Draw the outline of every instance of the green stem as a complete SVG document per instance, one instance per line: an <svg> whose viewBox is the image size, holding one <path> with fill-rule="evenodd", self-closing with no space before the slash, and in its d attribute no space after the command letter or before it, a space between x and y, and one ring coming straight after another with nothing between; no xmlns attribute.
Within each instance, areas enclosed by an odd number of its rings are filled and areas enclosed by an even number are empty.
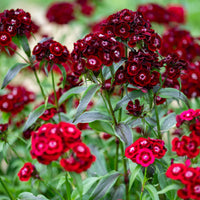
<svg viewBox="0 0 200 200"><path fill-rule="evenodd" d="M129 200L129 182L128 173L126 159L125 160L124 156L123 157L123 160L122 158L124 170L124 175L125 189L126 193L125 191L126 196L126 200ZM120 145L122 156L123 154L124 155L124 150L123 145L122 141L121 143L120 141Z"/></svg>
<svg viewBox="0 0 200 200"><path fill-rule="evenodd" d="M44 99L45 101L46 97L44 91L38 76L36 70L37 69L33 69L35 77L39 86Z"/></svg>
<svg viewBox="0 0 200 200"><path fill-rule="evenodd" d="M158 137L158 135L151 125L152 124L148 124L150 123L144 118L143 117L144 122L150 127L156 137Z"/></svg>
<svg viewBox="0 0 200 200"><path fill-rule="evenodd" d="M144 192L144 188L146 181L147 167L145 167L145 172L143 181L141 191L140 200L142 200L142 197Z"/></svg>
<svg viewBox="0 0 200 200"><path fill-rule="evenodd" d="M8 195L11 200L15 200L13 196L12 195L4 182L0 176L0 181L4 189Z"/></svg>
<svg viewBox="0 0 200 200"><path fill-rule="evenodd" d="M66 182L65 180L66 185L67 199L67 200L71 200L71 186L68 180L68 175L67 172L65 176Z"/></svg>
<svg viewBox="0 0 200 200"><path fill-rule="evenodd" d="M119 142L120 142L118 138L117 137L115 138L116 144L116 148L115 161L115 170L118 171L118 164L119 150Z"/></svg>
<svg viewBox="0 0 200 200"><path fill-rule="evenodd" d="M158 111L156 103L156 101L154 101L154 105L156 118L157 125L158 139L162 139L161 131L159 118Z"/></svg>
<svg viewBox="0 0 200 200"><path fill-rule="evenodd" d="M14 147L13 149L13 146L7 142L6 142L12 150L20 160L24 163L25 163L24 159L19 155L15 149Z"/></svg>
<svg viewBox="0 0 200 200"><path fill-rule="evenodd" d="M62 200L65 200L61 194L54 188L50 185L46 183L42 180L40 180L45 186L53 191L59 195Z"/></svg>

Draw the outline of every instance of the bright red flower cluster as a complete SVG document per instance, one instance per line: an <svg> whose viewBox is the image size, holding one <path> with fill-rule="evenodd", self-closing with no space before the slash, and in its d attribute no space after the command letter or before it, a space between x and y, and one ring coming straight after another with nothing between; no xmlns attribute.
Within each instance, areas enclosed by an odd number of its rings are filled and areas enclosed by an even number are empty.
<svg viewBox="0 0 200 200"><path fill-rule="evenodd" d="M124 48L121 43L117 42L113 37L99 33L92 33L87 35L83 38L84 39L79 40L74 44L74 48L72 52L72 57L75 63L74 62L73 69L74 73L80 75L80 74L85 72L85 68L90 69L93 71L99 71L103 64L107 66L111 66L114 62L119 62L122 58L124 55Z"/></svg>
<svg viewBox="0 0 200 200"><path fill-rule="evenodd" d="M0 110L4 112L8 112L13 114L17 114L18 113L25 108L24 107L24 106L31 102L33 102L35 99L35 95L33 92L29 91L25 88L22 86L12 86L8 85L6 88L9 92L8 94L0 95Z"/></svg>
<svg viewBox="0 0 200 200"><path fill-rule="evenodd" d="M155 159L155 158L159 159L163 157L165 154L167 150L164 145L164 141L158 139L144 138L141 137L132 144L125 149L125 156L130 159L134 162L138 164L140 164L144 167L148 167L149 165L154 163Z"/></svg>
<svg viewBox="0 0 200 200"><path fill-rule="evenodd" d="M49 21L50 22L54 22L58 24L67 24L73 20L75 19L74 14L74 4L67 2L56 2L52 4L51 4L47 11L46 16Z"/></svg>
<svg viewBox="0 0 200 200"><path fill-rule="evenodd" d="M183 123L187 123L188 124L191 131L190 135L189 136L185 136L185 134L181 139L181 140L177 137L174 138L172 142L172 151L174 151L176 152L178 156L186 156L189 158L193 158L197 156L198 156L200 149L199 151L200 141L200 122L199 118L200 114L200 110L198 108L197 110L189 109L189 110L182 112L179 116L178 114L176 118L177 120L177 127L180 127Z"/></svg>
<svg viewBox="0 0 200 200"><path fill-rule="evenodd" d="M48 165L53 161L58 160L58 158L66 152L73 151L70 154L69 158L64 159L63 157L60 162L60 163L66 170L71 171L79 172L87 170L95 160L95 156L92 155L89 148L85 144L81 142L80 135L81 137L81 130L77 129L75 125L69 123L63 122L58 123L60 124L52 124L48 123L43 125L36 131L32 132L32 147L31 152L32 158L36 158L40 163Z"/></svg>
<svg viewBox="0 0 200 200"><path fill-rule="evenodd" d="M0 13L0 45L3 46L8 46L10 43L12 39L16 34L18 35L22 35L30 33L32 30L32 24L31 17L30 13L26 12L22 9L15 9L17 10L12 9L10 10L4 10L4 12Z"/></svg>
<svg viewBox="0 0 200 200"><path fill-rule="evenodd" d="M200 198L200 168L198 167L195 168L187 166L181 163L173 163L167 170L166 175L167 177L172 179L181 181L185 186L185 188L181 189L179 189L177 193L180 198L186 199L190 199L199 200Z"/></svg>
<svg viewBox="0 0 200 200"><path fill-rule="evenodd" d="M49 62L55 63L59 64L67 61L68 58L69 60L70 55L68 50L66 46L64 46L58 42L55 41L50 38L50 39L47 38L46 40L42 42L42 41L35 46L32 53L36 56L36 60L39 61L46 60Z"/></svg>
<svg viewBox="0 0 200 200"><path fill-rule="evenodd" d="M173 22L180 23L184 23L185 21L185 12L184 8L180 5L168 5L166 8L157 4L153 3L148 3L150 4L141 5L138 7L138 11L142 13L143 13L144 17L145 17L152 22L155 22L161 24L168 24Z"/></svg>
<svg viewBox="0 0 200 200"><path fill-rule="evenodd" d="M23 167L22 167L18 173L18 178L19 176L20 181L28 181L32 176L35 170L35 166L31 163L27 162L29 163L25 163Z"/></svg>

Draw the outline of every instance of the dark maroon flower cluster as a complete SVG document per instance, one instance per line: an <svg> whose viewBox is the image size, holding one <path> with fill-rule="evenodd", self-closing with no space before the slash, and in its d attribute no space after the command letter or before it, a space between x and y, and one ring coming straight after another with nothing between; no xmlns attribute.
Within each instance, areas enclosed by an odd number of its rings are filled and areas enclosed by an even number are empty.
<svg viewBox="0 0 200 200"><path fill-rule="evenodd" d="M22 167L18 173L18 178L19 176L20 181L28 181L33 175L35 171L35 166L31 163L27 162L29 163L25 163L23 167Z"/></svg>
<svg viewBox="0 0 200 200"><path fill-rule="evenodd" d="M15 9L17 10L12 9L10 10L4 10L4 12L0 13L0 45L3 46L8 46L10 43L12 39L16 34L18 35L22 35L30 33L32 30L32 24L31 17L30 13L26 12L22 9Z"/></svg>
<svg viewBox="0 0 200 200"><path fill-rule="evenodd" d="M68 50L66 46L64 46L58 42L55 41L51 39L48 39L43 42L38 43L34 48L32 53L36 56L36 60L39 61L46 60L53 63L59 64L67 61L68 58L69 60L70 55Z"/></svg>
<svg viewBox="0 0 200 200"><path fill-rule="evenodd" d="M36 158L40 163L48 165L53 161L58 160L58 158L66 152L71 155L67 158L62 158L60 162L61 166L63 166L66 170L70 171L74 171L79 173L88 169L95 160L95 156L92 155L89 148L82 142L80 137L82 132L78 129L77 129L75 125L69 123L63 122L58 123L60 124L52 124L48 123L43 125L36 131L32 132L32 147L31 152L32 158Z"/></svg>
<svg viewBox="0 0 200 200"><path fill-rule="evenodd" d="M81 12L82 14L87 16L91 16L94 11L95 8L94 5L91 4L91 0L76 0L76 3L80 5L81 7Z"/></svg>
<svg viewBox="0 0 200 200"><path fill-rule="evenodd" d="M92 34L92 33L85 36L84 39L79 40L74 44L74 48L72 52L72 57L74 62L73 69L74 73L78 75L85 72L85 68L90 69L93 71L99 71L103 64L107 66L111 66L114 62L119 62L122 58L124 55L124 48L122 44L118 42L112 37L100 33L96 33Z"/></svg>
<svg viewBox="0 0 200 200"><path fill-rule="evenodd" d="M162 140L157 139L145 138L141 137L132 144L125 149L125 156L130 159L134 162L138 164L140 164L144 167L148 167L149 165L154 163L155 159L155 158L159 159L163 157L165 154L167 150L164 145L164 141Z"/></svg>
<svg viewBox="0 0 200 200"><path fill-rule="evenodd" d="M50 6L47 10L46 16L49 21L50 22L54 22L58 24L67 24L73 20L75 19L74 12L74 5L73 3L65 2L54 2L54 3L50 5Z"/></svg>
<svg viewBox="0 0 200 200"><path fill-rule="evenodd" d="M181 91L189 98L199 97L200 95L200 86L199 82L200 78L200 61L197 61L193 63L190 63L187 69L182 71L181 78L181 82L182 86Z"/></svg>
<svg viewBox="0 0 200 200"><path fill-rule="evenodd" d="M125 62L125 66L126 76L128 80L129 83L140 88L145 88L149 89L161 82L159 80L160 76L159 69L162 67L163 63L162 61L159 61L158 54L152 51L146 50L148 49L141 49L137 52L130 52L128 60Z"/></svg>
<svg viewBox="0 0 200 200"><path fill-rule="evenodd" d="M7 131L8 127L8 123L4 124L0 124L0 134L6 131Z"/></svg>
<svg viewBox="0 0 200 200"><path fill-rule="evenodd" d="M175 53L179 55L180 58L191 62L192 61L198 56L200 55L200 47L198 43L198 39L192 36L189 31L185 30L182 30L178 27L174 27L165 31L162 38L162 45L160 51L160 53L164 56L166 56L171 53Z"/></svg>
<svg viewBox="0 0 200 200"><path fill-rule="evenodd" d="M17 114L18 113L25 108L24 107L24 106L35 100L35 95L33 92L29 91L25 88L22 86L12 86L8 85L6 88L9 92L8 94L0 95L0 110L4 112L8 112L13 114Z"/></svg>
<svg viewBox="0 0 200 200"><path fill-rule="evenodd" d="M179 127L184 123L189 125L189 128L191 132L189 136L183 135L185 136L182 136L181 140L177 137L174 138L172 142L172 151L174 151L176 152L178 156L186 156L189 158L193 158L199 155L200 139L200 121L199 119L200 115L200 111L198 108L197 110L189 109L189 110L182 112L179 116L178 114L176 118L177 120L177 127Z"/></svg>
<svg viewBox="0 0 200 200"><path fill-rule="evenodd" d="M183 189L179 189L177 192L178 196L183 199L190 199L199 200L200 198L200 168L198 167L192 167L185 165L181 163L172 163L174 164L170 165L168 169L167 168L166 176L174 180L178 180L182 182L185 186Z"/></svg>
<svg viewBox="0 0 200 200"><path fill-rule="evenodd" d="M166 8L157 4L153 3L148 3L150 4L140 5L139 5L137 10L142 13L143 13L144 17L145 17L152 22L155 22L161 24L168 24L173 22L180 23L184 23L185 21L185 9L180 5L168 5Z"/></svg>
<svg viewBox="0 0 200 200"><path fill-rule="evenodd" d="M141 116L141 115L143 111L144 106L139 104L141 103L140 102L137 98L134 103L133 105L133 101L129 101L127 106L126 109L127 111L128 109L129 114L133 115L133 116L137 117Z"/></svg>
<svg viewBox="0 0 200 200"><path fill-rule="evenodd" d="M160 48L161 44L161 40L160 36L156 33L155 33L153 29L150 28L151 26L149 22L143 18L142 14L138 12L134 12L130 10L126 9L124 9L114 14L109 16L106 21L102 24L102 29L103 33L114 37L118 37L122 39L123 40L128 40L128 45L131 47L135 47L136 43L143 41L148 48L153 51L154 51Z"/></svg>

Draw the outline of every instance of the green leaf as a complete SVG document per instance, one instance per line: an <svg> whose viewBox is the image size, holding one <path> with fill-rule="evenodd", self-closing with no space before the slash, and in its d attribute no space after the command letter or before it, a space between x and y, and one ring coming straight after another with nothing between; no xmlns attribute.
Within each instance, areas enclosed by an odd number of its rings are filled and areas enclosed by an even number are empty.
<svg viewBox="0 0 200 200"><path fill-rule="evenodd" d="M176 114L175 113L171 113L160 120L162 121L160 122L161 124L161 130L163 131L167 131L171 128L176 124Z"/></svg>
<svg viewBox="0 0 200 200"><path fill-rule="evenodd" d="M128 161L130 169L131 174L135 174L134 173L135 170L138 165L139 164L133 163L129 158ZM138 170L137 176L135 178L137 179L141 182L143 182L144 176L142 172L142 170L140 170L139 172Z"/></svg>
<svg viewBox="0 0 200 200"><path fill-rule="evenodd" d="M189 109L190 107L188 98L183 94L183 93L176 89L172 88L164 88L160 89L157 95L163 98L173 98L178 99L184 102Z"/></svg>
<svg viewBox="0 0 200 200"><path fill-rule="evenodd" d="M58 189L64 184L66 180L66 176L64 175L60 177L59 180L58 185L57 183L56 189Z"/></svg>
<svg viewBox="0 0 200 200"><path fill-rule="evenodd" d="M100 178L101 177L88 177L90 178L86 178L83 182L83 195L84 195L93 187L95 183L97 183ZM79 190L75 189L72 194L72 199L76 199L80 197L78 193L78 191Z"/></svg>
<svg viewBox="0 0 200 200"><path fill-rule="evenodd" d="M97 111L87 111L89 112L85 112L73 122L76 124L79 123L88 123L98 120L111 120L111 118L107 115L101 113Z"/></svg>
<svg viewBox="0 0 200 200"><path fill-rule="evenodd" d="M43 104L41 105L31 112L24 126L23 131L26 131L30 126L34 124L39 117L44 113L46 109L49 109L55 107L54 105L50 104L44 105L46 104Z"/></svg>
<svg viewBox="0 0 200 200"><path fill-rule="evenodd" d="M78 174L75 172L71 172L70 174L74 181L75 181L75 185L78 191L80 196L82 197L83 193L83 182L80 174Z"/></svg>
<svg viewBox="0 0 200 200"><path fill-rule="evenodd" d="M129 191L131 188L133 183L139 172L141 172L141 171L142 166L141 165L137 165L134 169L132 169L130 178L129 187Z"/></svg>
<svg viewBox="0 0 200 200"><path fill-rule="evenodd" d="M76 120L82 113L87 107L87 106L91 100L94 95L100 87L98 84L94 84L90 85L84 93L82 98L81 99L78 107L77 110L74 120L75 122Z"/></svg>
<svg viewBox="0 0 200 200"><path fill-rule="evenodd" d="M168 192L169 191L173 190L177 190L181 188L181 186L176 184L172 184L165 187L165 188L158 192L156 193L159 194L164 194Z"/></svg>
<svg viewBox="0 0 200 200"><path fill-rule="evenodd" d="M153 200L159 200L159 196L158 196L156 188L152 185L148 184L149 185L145 185L144 189L145 188L148 192L150 195L152 199Z"/></svg>
<svg viewBox="0 0 200 200"><path fill-rule="evenodd" d="M31 193L29 192L24 192L20 194L19 195L17 199L18 200L50 200L45 197L46 196L41 195L35 196Z"/></svg>
<svg viewBox="0 0 200 200"><path fill-rule="evenodd" d="M1 89L5 88L9 83L20 71L22 69L30 65L28 64L20 63L16 63L14 66L9 69L3 81L3 83Z"/></svg>
<svg viewBox="0 0 200 200"><path fill-rule="evenodd" d="M28 39L27 39L26 35L22 35L24 36L18 36L18 38L23 49L27 56L30 57L31 55L31 51L29 45Z"/></svg>
<svg viewBox="0 0 200 200"><path fill-rule="evenodd" d="M125 143L126 147L127 146L131 145L133 141L132 132L130 128L127 124L121 123L119 123L115 128L116 134L120 139L121 141Z"/></svg>
<svg viewBox="0 0 200 200"><path fill-rule="evenodd" d="M139 90L134 90L136 91L133 91L129 93L125 96L117 103L115 109L114 107L114 111L116 111L121 108L124 104L126 104L131 100L133 100L137 98L141 97L145 95L145 93L143 93L143 92Z"/></svg>
<svg viewBox="0 0 200 200"><path fill-rule="evenodd" d="M62 73L63 81L62 80L63 87L64 89L66 82L66 78L67 74L66 76L66 70L63 65L59 64L57 64Z"/></svg>
<svg viewBox="0 0 200 200"><path fill-rule="evenodd" d="M111 171L111 172L102 178L99 182L95 188L95 189L91 195L89 199L90 200L98 200L105 196L109 191L116 181L120 174L120 173L113 171Z"/></svg>
<svg viewBox="0 0 200 200"><path fill-rule="evenodd" d="M58 101L59 105L60 105L64 103L67 99L76 94L79 94L83 92L88 88L84 86L78 86L80 87L75 87L71 89L66 92L59 98L59 103Z"/></svg>
<svg viewBox="0 0 200 200"><path fill-rule="evenodd" d="M97 131L102 132L108 133L112 135L115 135L114 130L110 123L109 123L105 121L96 120L96 121L89 123L89 126L93 129Z"/></svg>

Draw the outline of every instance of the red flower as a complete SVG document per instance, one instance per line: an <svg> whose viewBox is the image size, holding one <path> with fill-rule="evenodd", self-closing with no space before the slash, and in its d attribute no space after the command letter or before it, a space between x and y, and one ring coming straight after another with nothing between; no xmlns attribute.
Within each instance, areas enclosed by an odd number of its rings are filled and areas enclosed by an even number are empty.
<svg viewBox="0 0 200 200"><path fill-rule="evenodd" d="M0 124L0 134L6 131L7 131L8 127L8 123L4 124Z"/></svg>
<svg viewBox="0 0 200 200"><path fill-rule="evenodd" d="M31 177L35 169L35 166L30 163L25 163L23 167L22 167L18 173L18 178L19 176L20 181L28 181Z"/></svg>
<svg viewBox="0 0 200 200"><path fill-rule="evenodd" d="M55 154L53 155L57 154L58 156L59 157L63 150L63 145L61 137L57 136L59 135L53 134L55 135L50 135L48 138L48 143L47 141L48 148L46 149L46 153L49 154Z"/></svg>
<svg viewBox="0 0 200 200"><path fill-rule="evenodd" d="M50 22L54 22L58 24L67 24L73 20L75 19L74 14L74 5L72 3L64 2L58 2L54 3L49 7L47 11L46 16L49 21Z"/></svg>
<svg viewBox="0 0 200 200"><path fill-rule="evenodd" d="M182 188L184 189L179 189L177 192L178 196L183 199L189 199L190 197L189 192L188 194L188 189L186 188Z"/></svg>
<svg viewBox="0 0 200 200"><path fill-rule="evenodd" d="M185 111L180 114L180 118L183 120L192 121L190 120L194 119L195 115L195 111L192 109L188 109L190 110Z"/></svg>
<svg viewBox="0 0 200 200"><path fill-rule="evenodd" d="M142 165L143 167L147 167L154 162L155 158L152 152L152 151L147 148L144 148L139 150L137 155L136 157L136 161L137 163Z"/></svg>
<svg viewBox="0 0 200 200"><path fill-rule="evenodd" d="M130 26L126 23L122 22L116 26L115 30L115 34L120 37L124 39L128 38L130 34L129 30L130 32Z"/></svg>
<svg viewBox="0 0 200 200"><path fill-rule="evenodd" d="M3 46L8 46L11 42L12 39L11 38L10 34L7 32L0 32L0 45Z"/></svg>
<svg viewBox="0 0 200 200"><path fill-rule="evenodd" d="M161 38L158 34L154 33L156 34L152 34L149 42L148 47L150 50L155 51L156 49L160 49L161 45Z"/></svg>
<svg viewBox="0 0 200 200"><path fill-rule="evenodd" d="M138 147L137 149L136 145L133 144L129 146L125 149L125 156L128 158L132 159L134 156L135 158L135 156L138 152Z"/></svg>
<svg viewBox="0 0 200 200"><path fill-rule="evenodd" d="M76 154L77 157L82 158L88 158L91 154L90 150L84 143L80 142L76 144L75 144L72 149Z"/></svg>
<svg viewBox="0 0 200 200"><path fill-rule="evenodd" d="M200 180L198 179L199 180L191 181L190 183L187 188L188 188L189 194L190 194L190 198L194 199L198 199L196 200L200 199Z"/></svg>
<svg viewBox="0 0 200 200"><path fill-rule="evenodd" d="M58 111L54 108L49 109L45 110L45 112L38 118L40 118L45 121L47 121L51 119L57 112Z"/></svg>
<svg viewBox="0 0 200 200"><path fill-rule="evenodd" d="M138 99L136 99L134 105L132 101L129 101L127 106L126 109L127 111L128 109L128 112L136 117L138 117L142 114L144 106L142 105L141 107L140 102Z"/></svg>
<svg viewBox="0 0 200 200"><path fill-rule="evenodd" d="M150 83L151 79L151 76L149 71L143 68L143 69L138 72L134 77L134 80L136 84L143 87Z"/></svg>
<svg viewBox="0 0 200 200"><path fill-rule="evenodd" d="M177 163L176 165L175 163L171 165L167 170L166 175L167 177L172 179L175 180L181 180L181 178L186 169L186 166L183 164Z"/></svg>
<svg viewBox="0 0 200 200"><path fill-rule="evenodd" d="M186 169L182 174L180 178L180 181L184 184L188 184L192 182L196 178L198 173L197 170L196 170L193 168L186 168Z"/></svg>
<svg viewBox="0 0 200 200"><path fill-rule="evenodd" d="M89 56L87 60L86 66L89 70L90 69L94 71L98 71L101 67L102 63L100 59L96 56Z"/></svg>
<svg viewBox="0 0 200 200"><path fill-rule="evenodd" d="M126 64L127 73L131 76L136 75L141 68L141 65L135 62L131 62L129 60Z"/></svg>
<svg viewBox="0 0 200 200"><path fill-rule="evenodd" d="M80 164L73 156L69 156L71 157L64 159L63 157L60 161L60 165L67 171L76 171L80 168Z"/></svg>

